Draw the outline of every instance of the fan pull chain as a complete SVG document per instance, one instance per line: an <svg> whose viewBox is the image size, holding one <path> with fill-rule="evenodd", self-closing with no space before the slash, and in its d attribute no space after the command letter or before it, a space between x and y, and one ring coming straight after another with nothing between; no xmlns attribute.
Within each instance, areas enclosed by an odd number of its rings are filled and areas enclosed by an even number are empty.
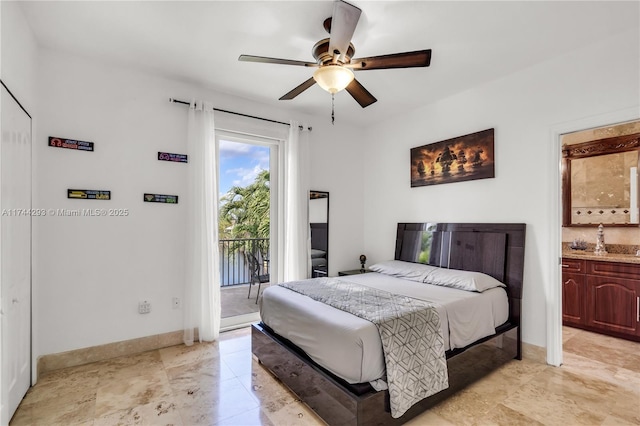
<svg viewBox="0 0 640 426"><path fill-rule="evenodd" d="M332 125L334 125L335 118L334 111L334 93L332 93L332 113L331 115Z"/></svg>

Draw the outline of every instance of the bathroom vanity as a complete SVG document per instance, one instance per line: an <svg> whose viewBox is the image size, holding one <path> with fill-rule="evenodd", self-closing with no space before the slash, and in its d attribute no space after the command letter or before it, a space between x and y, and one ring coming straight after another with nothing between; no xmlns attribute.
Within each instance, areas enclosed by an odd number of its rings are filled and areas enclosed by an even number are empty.
<svg viewBox="0 0 640 426"><path fill-rule="evenodd" d="M568 250L564 250L562 260L563 324L617 337L640 341L640 257L629 254L611 254L597 255L592 252Z"/></svg>

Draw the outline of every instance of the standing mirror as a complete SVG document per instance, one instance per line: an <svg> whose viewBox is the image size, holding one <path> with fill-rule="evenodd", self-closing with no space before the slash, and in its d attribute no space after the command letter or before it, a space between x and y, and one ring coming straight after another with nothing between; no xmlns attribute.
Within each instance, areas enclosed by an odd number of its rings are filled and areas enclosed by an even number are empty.
<svg viewBox="0 0 640 426"><path fill-rule="evenodd" d="M329 214L329 193L325 191L319 191L311 190L309 200L309 215L311 238L311 277L321 277L328 276L328 256Z"/></svg>

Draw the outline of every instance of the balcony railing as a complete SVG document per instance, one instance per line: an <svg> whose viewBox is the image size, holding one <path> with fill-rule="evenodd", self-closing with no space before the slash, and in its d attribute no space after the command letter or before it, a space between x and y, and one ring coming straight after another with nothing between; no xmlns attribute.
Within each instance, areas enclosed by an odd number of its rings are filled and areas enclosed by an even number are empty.
<svg viewBox="0 0 640 426"><path fill-rule="evenodd" d="M269 256L269 238L250 238L246 239L229 239L219 240L221 286L230 286L250 283L251 277L246 259L244 253L248 252L253 254L263 266L262 274L268 274Z"/></svg>

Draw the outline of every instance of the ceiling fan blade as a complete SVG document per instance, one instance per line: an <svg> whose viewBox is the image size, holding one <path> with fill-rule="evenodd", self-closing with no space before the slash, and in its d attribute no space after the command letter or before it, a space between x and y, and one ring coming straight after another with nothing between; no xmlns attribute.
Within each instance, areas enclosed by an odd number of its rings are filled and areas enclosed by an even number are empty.
<svg viewBox="0 0 640 426"><path fill-rule="evenodd" d="M362 70L384 69L395 68L426 67L430 65L431 57L431 49L417 51L400 53L364 58L351 59L351 64L347 65L355 71Z"/></svg>
<svg viewBox="0 0 640 426"><path fill-rule="evenodd" d="M335 0L331 22L329 49L329 53L333 53L337 50L340 54L339 59L343 62L355 30L361 13L360 9L350 4L340 0Z"/></svg>
<svg viewBox="0 0 640 426"><path fill-rule="evenodd" d="M294 98L300 94L304 91L312 86L316 83L313 77L312 77L295 88L286 94L282 96L279 100L290 100Z"/></svg>
<svg viewBox="0 0 640 426"><path fill-rule="evenodd" d="M239 61L252 62L266 63L288 65L293 65L311 67L317 67L318 64L314 62L309 62L293 60L274 58L258 56L248 55L240 55L238 59Z"/></svg>
<svg viewBox="0 0 640 426"><path fill-rule="evenodd" d="M364 108L376 102L378 100L369 92L355 79L346 87L347 92Z"/></svg>

